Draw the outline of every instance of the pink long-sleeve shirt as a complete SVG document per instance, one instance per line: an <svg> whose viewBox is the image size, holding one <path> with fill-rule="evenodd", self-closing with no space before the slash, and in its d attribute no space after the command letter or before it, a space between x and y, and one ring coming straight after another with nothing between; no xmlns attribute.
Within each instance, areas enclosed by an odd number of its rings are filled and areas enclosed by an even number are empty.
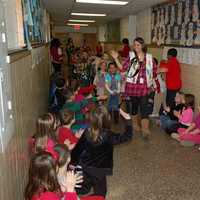
<svg viewBox="0 0 200 200"><path fill-rule="evenodd" d="M190 125L193 121L193 116L194 112L193 112L192 108L188 107L190 108L187 108L183 110L181 115L179 119L179 122L184 125L189 126L190 126Z"/></svg>

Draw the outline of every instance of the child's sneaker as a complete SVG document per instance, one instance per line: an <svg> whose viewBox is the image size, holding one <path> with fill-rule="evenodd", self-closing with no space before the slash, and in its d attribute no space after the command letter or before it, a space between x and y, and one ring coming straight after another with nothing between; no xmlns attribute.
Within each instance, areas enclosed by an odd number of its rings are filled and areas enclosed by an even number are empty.
<svg viewBox="0 0 200 200"><path fill-rule="evenodd" d="M171 134L171 138L172 138L180 142L179 135L178 133L173 133Z"/></svg>
<svg viewBox="0 0 200 200"><path fill-rule="evenodd" d="M185 147L193 147L195 144L193 142L189 141L181 141L180 144Z"/></svg>
<svg viewBox="0 0 200 200"><path fill-rule="evenodd" d="M153 113L148 116L151 118L158 118L159 116L159 114L157 113Z"/></svg>

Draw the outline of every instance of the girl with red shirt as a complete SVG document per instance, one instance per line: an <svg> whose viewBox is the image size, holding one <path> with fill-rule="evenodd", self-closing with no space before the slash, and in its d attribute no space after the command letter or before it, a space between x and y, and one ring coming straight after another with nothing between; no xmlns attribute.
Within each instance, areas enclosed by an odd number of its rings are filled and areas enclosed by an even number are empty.
<svg viewBox="0 0 200 200"><path fill-rule="evenodd" d="M122 50L120 52L119 50L119 54L121 55L121 57L127 58L129 55L130 48L129 45L129 40L126 38L125 37L122 41L123 45L124 45Z"/></svg>
<svg viewBox="0 0 200 200"><path fill-rule="evenodd" d="M35 154L32 158L30 163L29 174L29 179L25 192L25 200L62 200L60 199L67 200L77 200L77 196L74 189L76 184L76 177L73 172L68 172L66 178L63 183L63 190L62 192L57 179L56 168L56 163L54 159L50 153L46 152L42 152Z"/></svg>
<svg viewBox="0 0 200 200"><path fill-rule="evenodd" d="M61 70L61 65L63 61L63 54L62 50L60 46L61 46L61 44L59 40L60 39L54 38L51 42L50 52L52 64L55 72L60 72Z"/></svg>

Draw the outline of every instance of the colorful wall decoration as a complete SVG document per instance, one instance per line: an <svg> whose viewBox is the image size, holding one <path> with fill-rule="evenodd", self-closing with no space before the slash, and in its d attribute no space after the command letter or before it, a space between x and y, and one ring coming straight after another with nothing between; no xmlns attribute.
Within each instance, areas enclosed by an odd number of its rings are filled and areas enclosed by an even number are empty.
<svg viewBox="0 0 200 200"><path fill-rule="evenodd" d="M158 6L152 8L152 17L151 15L152 23L152 43L159 45L178 45L182 46L191 47L200 46L200 0L178 0L172 4L171 3Z"/></svg>
<svg viewBox="0 0 200 200"><path fill-rule="evenodd" d="M32 45L45 42L46 38L44 31L44 21L45 11L43 7L42 2L41 0L22 0L23 9L24 19L24 29L25 39L28 47L32 46Z"/></svg>

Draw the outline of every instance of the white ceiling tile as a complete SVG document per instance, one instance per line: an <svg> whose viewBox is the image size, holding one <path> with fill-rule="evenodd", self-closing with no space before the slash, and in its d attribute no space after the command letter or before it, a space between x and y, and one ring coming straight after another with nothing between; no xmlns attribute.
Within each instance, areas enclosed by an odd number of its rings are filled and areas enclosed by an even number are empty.
<svg viewBox="0 0 200 200"><path fill-rule="evenodd" d="M105 5L85 4L75 3L75 1L73 0L43 0L45 6L51 15L53 20L55 24L63 24L64 26L64 21L65 21L70 18L79 19L89 19L86 17L71 17L69 13L73 11L74 12L79 12L100 13L106 13L107 15L106 17L92 18L96 20L96 25L102 23L104 23L113 19L115 19L127 16L127 15L134 14L140 11L145 8L164 2L166 2L166 0L128 0L129 4L125 6L117 6Z"/></svg>

